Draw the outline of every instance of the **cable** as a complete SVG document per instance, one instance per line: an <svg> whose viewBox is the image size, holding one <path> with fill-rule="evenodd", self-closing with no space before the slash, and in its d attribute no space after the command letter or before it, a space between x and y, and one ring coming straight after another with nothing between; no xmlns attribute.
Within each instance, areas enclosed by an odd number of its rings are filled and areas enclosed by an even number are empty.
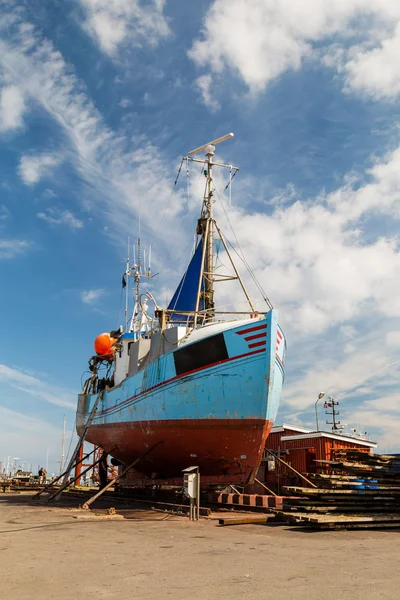
<svg viewBox="0 0 400 600"><path fill-rule="evenodd" d="M172 197L175 192L176 186L178 182L180 174L182 169L183 163L185 159L183 158L182 158L176 177L173 186L170 196L169 196L164 208L163 212L158 225L157 229L153 235L153 240L158 234L162 223L164 219L165 215L170 203Z"/></svg>
<svg viewBox="0 0 400 600"><path fill-rule="evenodd" d="M174 247L178 238L175 236L172 243L164 257L163 261L160 268L159 273L161 273L164 271L166 263L169 259L170 264L176 264L182 257L187 248L187 246L185 249L179 257L179 258L173 261L170 260L172 250ZM179 230L182 222L187 215L187 211L182 214L182 215L177 225L176 226L176 230ZM201 165L201 169L198 176L196 182L195 186L203 173L204 167L206 160L204 160ZM181 171L183 162L185 159L183 157L179 171ZM178 175L174 184L174 192L176 184L178 180ZM187 177L189 180L189 170L187 167ZM166 212L166 208L163 214L162 221ZM169 204L172 194L168 201ZM189 190L189 181L187 184Z"/></svg>
<svg viewBox="0 0 400 600"><path fill-rule="evenodd" d="M230 246L235 253L240 259L242 261L254 282L262 296L267 305L271 309L273 309L273 305L260 284L245 257L230 220L221 197L219 193L217 188L214 188L219 200L221 204L225 215L234 237L237 245L240 250L242 256L240 256L236 249L224 234L225 240Z"/></svg>

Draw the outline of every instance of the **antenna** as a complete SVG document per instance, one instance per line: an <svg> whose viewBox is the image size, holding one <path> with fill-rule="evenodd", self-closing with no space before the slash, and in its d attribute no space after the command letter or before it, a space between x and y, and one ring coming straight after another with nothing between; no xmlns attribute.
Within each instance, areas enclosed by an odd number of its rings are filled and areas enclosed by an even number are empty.
<svg viewBox="0 0 400 600"><path fill-rule="evenodd" d="M142 278L148 279L152 278L150 263L151 259L151 246L148 255L148 268L146 265L146 250L142 250L140 237L138 237L137 244L137 248L133 246L133 257L134 255L133 265L129 265L126 274L128 282L130 277L133 277L135 283L134 290L134 305L132 315L130 319L126 319L126 323L125 332L135 332L140 336L142 318L139 318L139 314L143 312L140 300L140 282Z"/></svg>
<svg viewBox="0 0 400 600"><path fill-rule="evenodd" d="M331 396L329 396L327 401L325 402L324 407L326 409L331 409L324 414L330 415L328 414L332 414L332 422L326 420L326 424L332 425L332 433L341 432L344 428L341 422L336 420L336 416L340 414L335 408L340 403Z"/></svg>
<svg viewBox="0 0 400 600"><path fill-rule="evenodd" d="M128 279L127 279L130 272L130 236L128 236L128 251L126 263L126 267L125 276L127 280L125 286L125 332L127 332L128 315L129 305L129 290Z"/></svg>
<svg viewBox="0 0 400 600"><path fill-rule="evenodd" d="M187 153L190 157L191 156L200 152L207 149L210 146L214 146L224 141L233 137L234 137L234 133L229 133L211 142L205 144ZM214 153L213 151L212 154Z"/></svg>

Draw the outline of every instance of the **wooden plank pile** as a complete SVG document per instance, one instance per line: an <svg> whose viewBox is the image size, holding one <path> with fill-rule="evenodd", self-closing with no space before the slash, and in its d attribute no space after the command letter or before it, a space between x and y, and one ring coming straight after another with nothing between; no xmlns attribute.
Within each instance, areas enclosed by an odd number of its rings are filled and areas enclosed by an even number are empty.
<svg viewBox="0 0 400 600"><path fill-rule="evenodd" d="M400 455L372 455L356 450L335 450L331 461L318 461L318 472L306 475L317 487L306 487L288 486L283 489L288 496L284 499L282 511L275 512L287 522L295 524L330 529L370 528L393 527L400 528Z"/></svg>

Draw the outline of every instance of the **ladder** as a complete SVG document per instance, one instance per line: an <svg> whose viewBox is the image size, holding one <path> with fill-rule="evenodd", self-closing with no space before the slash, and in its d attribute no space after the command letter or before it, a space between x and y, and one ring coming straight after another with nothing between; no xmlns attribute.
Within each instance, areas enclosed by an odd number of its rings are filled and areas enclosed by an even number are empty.
<svg viewBox="0 0 400 600"><path fill-rule="evenodd" d="M94 419L98 406L100 402L103 398L104 390L101 390L98 394L88 418L85 424L84 429L79 439L72 455L68 464L67 468L64 472L63 478L61 484L61 488L65 487L68 482L70 474L75 464L81 445L85 441L86 435ZM53 499L57 501L61 494L61 490Z"/></svg>

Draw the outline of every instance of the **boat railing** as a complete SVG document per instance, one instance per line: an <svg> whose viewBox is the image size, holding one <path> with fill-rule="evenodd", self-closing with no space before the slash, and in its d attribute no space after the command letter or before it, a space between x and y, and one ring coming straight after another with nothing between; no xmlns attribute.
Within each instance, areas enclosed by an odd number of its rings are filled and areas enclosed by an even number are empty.
<svg viewBox="0 0 400 600"><path fill-rule="evenodd" d="M174 318L173 321L169 321L169 324L173 323L175 325L184 325L192 328L195 321L195 317L197 314L197 327L201 327L215 323L215 322L227 320L226 318L215 319L215 316L221 315L221 317L238 316L253 318L267 314L270 311L258 311L254 312L248 311L239 311L231 310L222 311L216 310L211 317L207 311L187 311L168 309L164 312L168 315L178 315L184 317L181 319Z"/></svg>

